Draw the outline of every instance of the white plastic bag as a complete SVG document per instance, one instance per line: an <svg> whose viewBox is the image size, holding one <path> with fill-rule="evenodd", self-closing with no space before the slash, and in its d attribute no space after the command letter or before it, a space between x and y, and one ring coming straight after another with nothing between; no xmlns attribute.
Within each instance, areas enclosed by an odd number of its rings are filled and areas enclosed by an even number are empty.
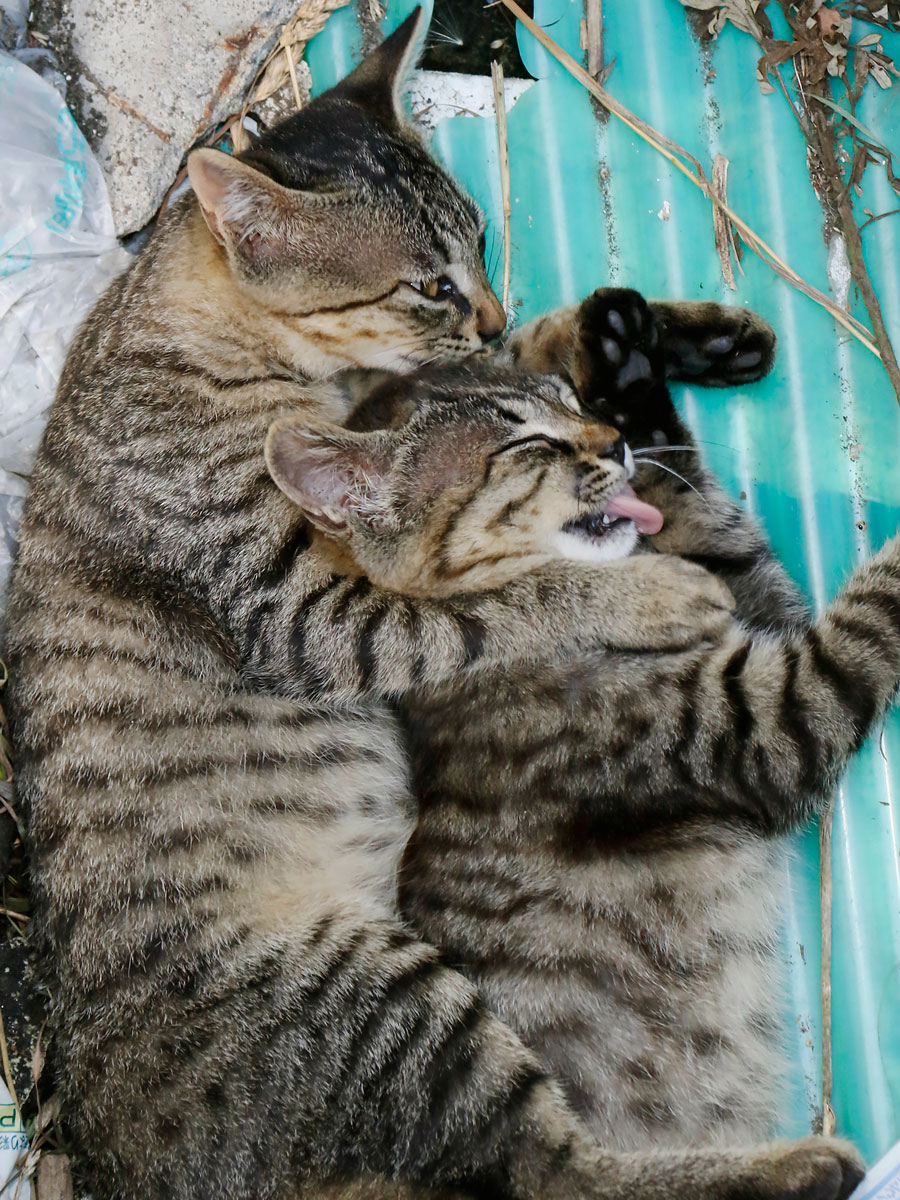
<svg viewBox="0 0 900 1200"><path fill-rule="evenodd" d="M5 1084L0 1079L0 1190L0 1200L33 1200L33 1189L31 1181L22 1174L29 1147L28 1137L22 1124L20 1115Z"/></svg>
<svg viewBox="0 0 900 1200"><path fill-rule="evenodd" d="M107 192L98 164L58 93L21 62L0 51L0 611L1 615L31 469L68 346L78 326L110 281L129 262L129 255L117 244Z"/></svg>

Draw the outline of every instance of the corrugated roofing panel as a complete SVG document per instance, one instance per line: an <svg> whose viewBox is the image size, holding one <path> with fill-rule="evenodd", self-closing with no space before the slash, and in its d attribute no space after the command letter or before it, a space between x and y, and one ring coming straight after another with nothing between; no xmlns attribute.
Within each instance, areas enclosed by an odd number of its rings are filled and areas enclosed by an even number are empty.
<svg viewBox="0 0 900 1200"><path fill-rule="evenodd" d="M709 298L750 306L768 318L781 336L778 363L770 378L743 393L679 389L678 398L714 470L761 520L782 560L818 608L829 601L854 564L896 531L900 512L900 409L879 363L819 308L747 253L735 294L725 288L714 247L709 202L655 151L615 120L598 123L586 92L522 29L522 58L538 80L508 114L512 199L512 302L519 321L612 281L657 296ZM807 281L828 291L828 248L823 240L821 211L808 179L804 139L781 94L763 96L754 80L758 49L750 38L728 26L710 52L700 47L677 0L605 0L605 60L617 59L607 87L627 106L710 165L716 151L730 159L728 201ZM834 831L833 1097L839 1131L855 1139L871 1161L900 1135L900 720L895 712L852 764L837 798ZM785 951L790 963L790 991L783 1016L792 1079L785 1098L784 1133L808 1130L820 1104L820 926L817 835L813 830L797 838L784 890ZM433 142L439 155L487 210L498 283L503 235L494 122L460 116L439 124ZM871 224L864 233L867 259L895 344L900 344L897 217ZM347 70L361 38L350 8L335 15L309 52L316 90L327 87ZM535 0L535 19L579 59L580 0ZM859 112L888 145L898 143L898 85L883 93L871 86ZM882 169L868 169L858 210L886 211L898 205ZM384 29L394 27L414 6L407 0L391 0ZM887 50L900 52L900 36L885 35Z"/></svg>

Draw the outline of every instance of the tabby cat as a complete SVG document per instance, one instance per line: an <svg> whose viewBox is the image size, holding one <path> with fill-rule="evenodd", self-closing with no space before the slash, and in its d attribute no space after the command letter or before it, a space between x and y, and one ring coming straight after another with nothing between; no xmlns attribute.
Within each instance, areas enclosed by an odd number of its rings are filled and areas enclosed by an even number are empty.
<svg viewBox="0 0 900 1200"><path fill-rule="evenodd" d="M557 378L457 366L384 381L339 430L293 414L273 424L266 454L274 478L322 533L317 551L334 569L358 577L357 591L380 585L406 595L451 598L505 584L565 558L609 562L632 552L640 532L723 573L738 599L739 621L710 642L674 650L606 650L539 665L514 661L405 692L400 700L421 814L403 868L402 908L418 932L472 979L489 1008L510 1025L562 1082L567 1098L604 1146L627 1150L749 1144L772 1133L777 1062L775 838L810 818L900 683L900 538L854 575L838 600L814 624L760 534L689 453L678 451L676 477L630 489L635 462L616 425L635 447L691 444L664 387L658 330L636 293L600 291L573 316L565 365L605 425L582 416L572 390ZM520 357L551 365L538 325L519 345Z"/></svg>
<svg viewBox="0 0 900 1200"><path fill-rule="evenodd" d="M396 863L413 821L406 757L387 698L515 661L534 663L612 646L683 648L724 632L732 600L716 578L675 558L638 558L604 568L555 562L497 588L439 601L404 597L334 573L311 552L308 522L268 478L262 444L273 418L314 408L318 420L347 416L339 388L315 398L309 382L350 364L397 368L469 352L500 331L504 316L484 276L480 214L427 155L398 113L398 93L419 18L415 16L344 82L269 134L240 159L202 150L189 160L195 194L179 201L130 270L114 283L81 330L69 355L34 474L8 612L11 715L31 848L34 943L51 1000L50 1029L68 1121L96 1200L262 1200L308 1193L323 1180L386 1180L385 1190L446 1185L517 1197L746 1196L842 1197L858 1175L857 1159L841 1144L812 1142L746 1155L707 1155L655 1163L601 1153L533 1053L479 1002L473 985L406 929L396 910Z"/></svg>

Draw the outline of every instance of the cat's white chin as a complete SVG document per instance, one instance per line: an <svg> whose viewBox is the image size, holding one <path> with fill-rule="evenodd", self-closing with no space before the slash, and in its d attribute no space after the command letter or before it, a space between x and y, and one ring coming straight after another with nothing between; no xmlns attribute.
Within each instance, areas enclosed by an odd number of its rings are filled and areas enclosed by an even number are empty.
<svg viewBox="0 0 900 1200"><path fill-rule="evenodd" d="M561 530L553 537L551 545L555 555L565 559L589 562L600 562L614 560L629 556L637 545L639 534L633 521L620 521L603 536L599 538L588 537L578 533Z"/></svg>

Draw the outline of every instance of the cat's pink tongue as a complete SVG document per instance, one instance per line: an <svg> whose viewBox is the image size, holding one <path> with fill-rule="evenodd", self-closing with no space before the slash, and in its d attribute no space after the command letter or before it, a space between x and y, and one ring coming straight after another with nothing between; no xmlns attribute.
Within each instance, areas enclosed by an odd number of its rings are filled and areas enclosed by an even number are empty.
<svg viewBox="0 0 900 1200"><path fill-rule="evenodd" d="M640 533L651 535L658 533L662 528L664 521L662 513L654 507L639 500L630 486L627 485L608 502L603 511L609 516L631 519Z"/></svg>

